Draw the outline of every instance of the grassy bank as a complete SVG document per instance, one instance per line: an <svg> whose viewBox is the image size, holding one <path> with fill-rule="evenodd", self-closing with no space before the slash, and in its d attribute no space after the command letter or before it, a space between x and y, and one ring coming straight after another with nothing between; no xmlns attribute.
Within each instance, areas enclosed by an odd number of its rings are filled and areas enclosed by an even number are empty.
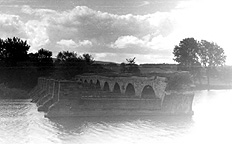
<svg viewBox="0 0 232 144"><path fill-rule="evenodd" d="M232 89L232 83L230 82L226 82L218 78L210 78L210 82L209 86L208 86L206 77L205 77L201 80L201 84L199 81L195 81L195 90L213 90L228 89Z"/></svg>
<svg viewBox="0 0 232 144"><path fill-rule="evenodd" d="M0 99L27 99L29 98L27 92L23 90L14 88L9 88L4 85L5 84L0 84Z"/></svg>
<svg viewBox="0 0 232 144"><path fill-rule="evenodd" d="M206 84L196 84L195 86L195 90L219 90L228 89L232 89L232 85L224 85L210 84L209 86Z"/></svg>

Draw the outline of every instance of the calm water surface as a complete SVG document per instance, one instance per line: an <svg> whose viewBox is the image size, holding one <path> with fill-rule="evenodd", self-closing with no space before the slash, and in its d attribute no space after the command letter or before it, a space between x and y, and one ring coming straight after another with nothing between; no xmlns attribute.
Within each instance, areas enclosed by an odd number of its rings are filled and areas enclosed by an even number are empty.
<svg viewBox="0 0 232 144"><path fill-rule="evenodd" d="M208 143L232 143L232 111L232 90L219 90L215 91L202 91L196 92L193 107L195 113L193 117L176 117L172 116L138 117L112 117L98 118L94 117L84 118L60 118L52 119L44 118L44 114L37 111L37 108L35 104L29 102L29 100L0 100L0 144L110 144L165 144Z"/></svg>

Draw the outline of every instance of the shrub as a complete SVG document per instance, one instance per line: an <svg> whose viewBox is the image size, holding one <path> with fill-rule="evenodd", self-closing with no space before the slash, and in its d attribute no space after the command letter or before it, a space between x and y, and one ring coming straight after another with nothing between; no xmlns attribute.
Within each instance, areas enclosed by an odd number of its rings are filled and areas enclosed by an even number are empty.
<svg viewBox="0 0 232 144"><path fill-rule="evenodd" d="M169 77L168 78L168 83L166 89L167 90L178 90L176 91L185 90L190 90L191 86L192 84L193 86L192 76L188 73L190 72L178 72L176 73L175 73Z"/></svg>

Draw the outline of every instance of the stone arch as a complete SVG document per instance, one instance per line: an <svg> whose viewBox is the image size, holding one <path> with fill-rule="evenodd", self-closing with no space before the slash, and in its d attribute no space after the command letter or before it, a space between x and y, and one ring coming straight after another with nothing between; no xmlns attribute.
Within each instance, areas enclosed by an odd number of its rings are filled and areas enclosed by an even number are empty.
<svg viewBox="0 0 232 144"><path fill-rule="evenodd" d="M88 88L91 89L95 87L95 85L92 80L93 79L89 79L87 80L88 84Z"/></svg>
<svg viewBox="0 0 232 144"><path fill-rule="evenodd" d="M100 82L98 79L96 82L96 87L97 89L101 89Z"/></svg>
<svg viewBox="0 0 232 144"><path fill-rule="evenodd" d="M156 98L155 90L154 90L152 86L148 85L144 86L141 93L141 97L144 98L154 98L152 99Z"/></svg>
<svg viewBox="0 0 232 144"><path fill-rule="evenodd" d="M88 83L88 82L85 78L84 83Z"/></svg>
<svg viewBox="0 0 232 144"><path fill-rule="evenodd" d="M105 82L103 88L104 91L110 91L109 84L108 82Z"/></svg>
<svg viewBox="0 0 232 144"><path fill-rule="evenodd" d="M117 82L116 82L114 86L113 91L115 93L121 93L120 86Z"/></svg>
<svg viewBox="0 0 232 144"><path fill-rule="evenodd" d="M126 87L125 94L128 96L134 96L135 94L135 90L134 86L130 83L129 84L128 83Z"/></svg>
<svg viewBox="0 0 232 144"><path fill-rule="evenodd" d="M89 83L92 85L93 84L93 80L91 79Z"/></svg>

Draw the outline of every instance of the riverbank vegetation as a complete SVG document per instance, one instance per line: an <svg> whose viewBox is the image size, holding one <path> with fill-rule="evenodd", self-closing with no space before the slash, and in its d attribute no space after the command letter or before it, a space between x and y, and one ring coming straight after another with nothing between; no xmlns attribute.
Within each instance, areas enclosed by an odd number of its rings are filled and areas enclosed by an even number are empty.
<svg viewBox="0 0 232 144"><path fill-rule="evenodd" d="M97 73L102 72L109 72L110 70L104 68L100 65L94 63L94 58L89 54L85 54L78 56L76 53L67 51L59 52L55 59L52 56L52 52L48 50L42 48L37 51L39 52L33 53L28 53L30 46L26 43L28 42L16 37L8 38L4 40L0 38L0 83L9 88L13 88L20 89L28 91L34 87L37 83L38 77L50 77L56 79L72 79L75 75L79 74L95 72Z"/></svg>
<svg viewBox="0 0 232 144"><path fill-rule="evenodd" d="M0 39L0 82L3 86L2 90L10 90L5 88L11 88L28 91L32 89L37 83L38 77L49 77L55 79L73 79L75 75L90 73L95 73L103 75L110 75L134 76L132 75L140 76L163 75L163 73L172 81L169 85L170 90L181 85L180 80L185 81L184 78L168 76L179 71L188 71L192 76L194 80L193 82L199 89L202 88L204 89L209 88L209 84L213 87L231 87L232 77L232 67L224 66L226 57L222 48L215 43L203 40L201 41L197 41L193 38L187 38L180 41L179 45L175 47L173 52L174 56L174 60L179 64L136 64L135 57L126 59L126 61L119 64L111 62L103 62L95 61L93 56L90 54L85 54L79 55L75 52L63 51L60 52L54 57L51 51L42 48L34 53L29 53L30 46L24 41L16 37L12 37L14 38Z"/></svg>
<svg viewBox="0 0 232 144"><path fill-rule="evenodd" d="M188 71L192 74L194 79L198 79L199 83L202 84L201 80L203 76L202 75L202 71L203 69L207 78L207 84L209 88L210 82L210 78L216 76L218 76L217 72L219 67L223 67L225 65L226 57L224 51L220 46L213 42L209 42L205 40L198 41L193 38L186 38L181 41L180 41L179 45L174 48L173 52L174 56L174 60L178 63L178 70L181 70Z"/></svg>
<svg viewBox="0 0 232 144"><path fill-rule="evenodd" d="M21 89L11 88L8 87L3 84L0 84L0 99L27 99L28 97L27 91Z"/></svg>

